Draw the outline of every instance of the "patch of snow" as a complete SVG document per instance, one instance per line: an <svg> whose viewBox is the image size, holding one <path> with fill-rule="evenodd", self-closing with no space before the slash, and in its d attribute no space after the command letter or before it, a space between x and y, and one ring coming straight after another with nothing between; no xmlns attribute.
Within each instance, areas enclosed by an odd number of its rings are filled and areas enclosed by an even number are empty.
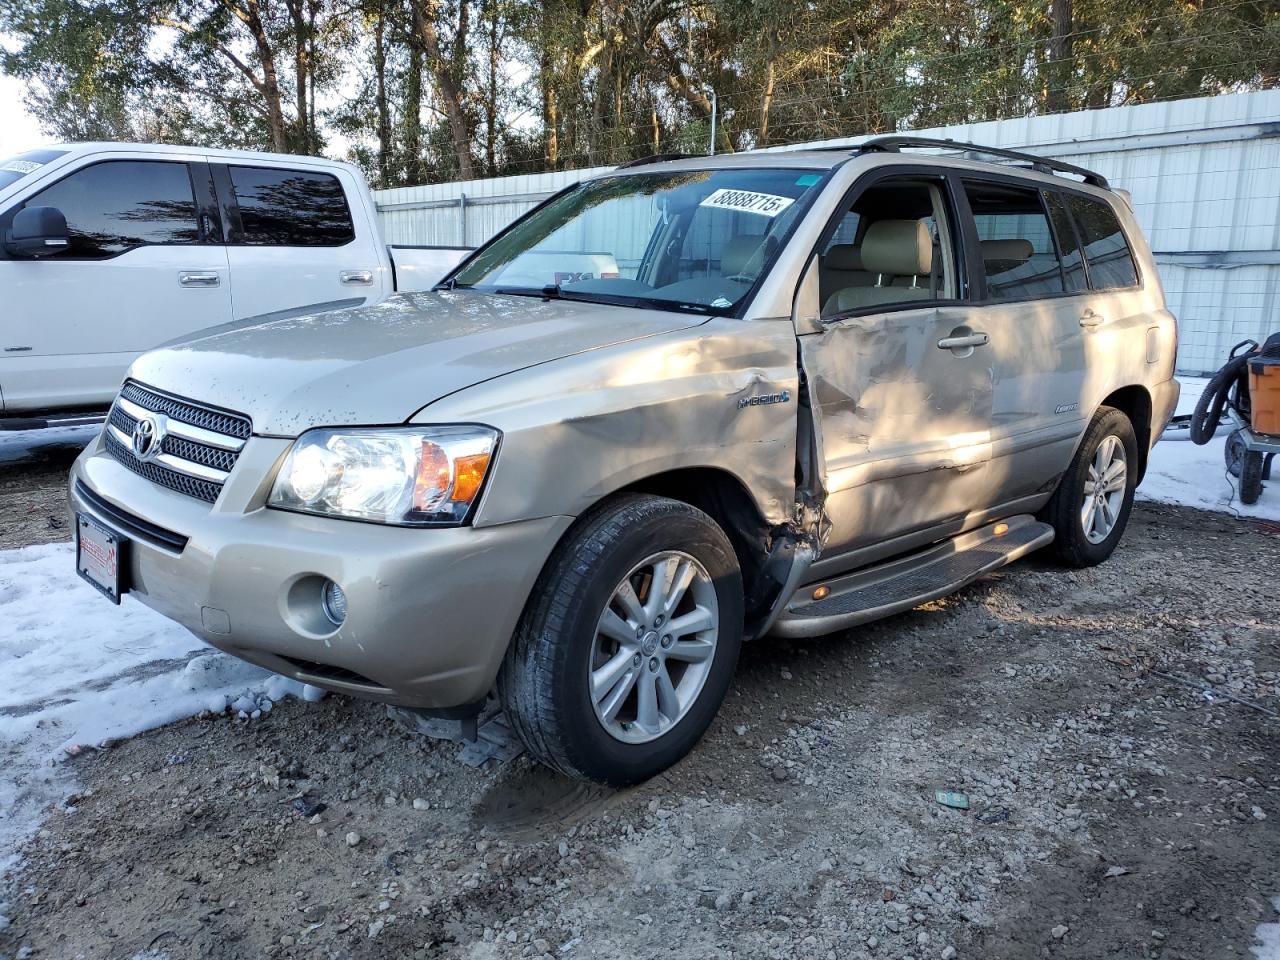
<svg viewBox="0 0 1280 960"><path fill-rule="evenodd" d="M60 543L0 552L0 623L0 675L6 679L0 691L0 872L13 864L17 848L37 826L45 808L76 790L74 774L62 760L109 739L122 738L206 711L221 712L230 704L247 715L264 715L275 701L292 695L312 702L324 693L212 650L186 630L127 595L116 608L75 574L72 543Z"/></svg>
<svg viewBox="0 0 1280 960"><path fill-rule="evenodd" d="M1259 944L1251 947L1251 951L1258 960L1280 960L1280 922L1259 924L1255 931L1255 937ZM1272 904L1278 914L1280 914L1280 896L1273 899Z"/></svg>
<svg viewBox="0 0 1280 960"><path fill-rule="evenodd" d="M1187 440L1159 442L1152 450L1145 479L1136 494L1139 499L1211 510L1231 512L1243 516L1280 521L1280 475L1265 483L1261 498L1255 504L1246 506L1239 501L1239 480L1227 474L1224 456L1225 432L1201 447ZM1190 414L1208 382L1208 378L1181 378L1182 392L1176 414ZM1280 461L1273 472L1280 474Z"/></svg>

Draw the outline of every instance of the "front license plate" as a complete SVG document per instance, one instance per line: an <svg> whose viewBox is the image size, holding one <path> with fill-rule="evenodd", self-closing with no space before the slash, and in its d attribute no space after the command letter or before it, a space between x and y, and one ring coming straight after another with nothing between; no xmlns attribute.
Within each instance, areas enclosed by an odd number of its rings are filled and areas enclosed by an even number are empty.
<svg viewBox="0 0 1280 960"><path fill-rule="evenodd" d="M115 603L119 604L122 593L127 589L124 585L125 555L129 541L117 533L108 529L84 514L77 514L76 537L76 564L79 575Z"/></svg>

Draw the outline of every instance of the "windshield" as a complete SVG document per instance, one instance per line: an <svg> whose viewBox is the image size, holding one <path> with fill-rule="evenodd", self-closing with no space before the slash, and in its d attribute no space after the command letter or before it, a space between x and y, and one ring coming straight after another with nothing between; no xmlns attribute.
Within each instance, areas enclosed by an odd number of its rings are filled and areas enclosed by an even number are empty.
<svg viewBox="0 0 1280 960"><path fill-rule="evenodd" d="M813 171L773 168L633 174L607 177L581 184L555 199L485 247L451 279L448 286L517 294L550 296L716 313L730 311L748 294L813 196L823 176Z"/></svg>
<svg viewBox="0 0 1280 960"><path fill-rule="evenodd" d="M15 155L0 161L0 189L5 188L38 169L52 160L64 155L67 151L41 150L35 150Z"/></svg>

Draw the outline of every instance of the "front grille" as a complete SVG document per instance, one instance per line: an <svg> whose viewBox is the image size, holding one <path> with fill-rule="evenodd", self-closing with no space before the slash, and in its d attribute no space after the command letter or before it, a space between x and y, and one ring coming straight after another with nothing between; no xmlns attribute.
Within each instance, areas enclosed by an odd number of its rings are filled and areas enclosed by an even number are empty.
<svg viewBox="0 0 1280 960"><path fill-rule="evenodd" d="M127 381L121 391L121 396L146 409L163 413L178 420L236 439L247 440L251 434L251 421L243 415L197 404L154 391L139 384L135 381Z"/></svg>
<svg viewBox="0 0 1280 960"><path fill-rule="evenodd" d="M216 500L252 430L250 419L241 415L163 394L132 381L126 381L110 412L105 433L106 448L111 455L129 469L153 482L189 496L212 503ZM132 442L137 421L155 413L165 426L154 455L144 459L134 453Z"/></svg>

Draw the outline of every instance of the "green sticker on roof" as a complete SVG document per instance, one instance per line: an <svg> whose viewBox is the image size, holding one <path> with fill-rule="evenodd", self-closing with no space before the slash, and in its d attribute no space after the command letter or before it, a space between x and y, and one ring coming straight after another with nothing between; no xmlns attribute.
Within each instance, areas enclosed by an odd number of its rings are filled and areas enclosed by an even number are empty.
<svg viewBox="0 0 1280 960"><path fill-rule="evenodd" d="M819 182L822 176L815 174L806 175L800 176L795 182L797 186L808 187L813 185Z"/></svg>

